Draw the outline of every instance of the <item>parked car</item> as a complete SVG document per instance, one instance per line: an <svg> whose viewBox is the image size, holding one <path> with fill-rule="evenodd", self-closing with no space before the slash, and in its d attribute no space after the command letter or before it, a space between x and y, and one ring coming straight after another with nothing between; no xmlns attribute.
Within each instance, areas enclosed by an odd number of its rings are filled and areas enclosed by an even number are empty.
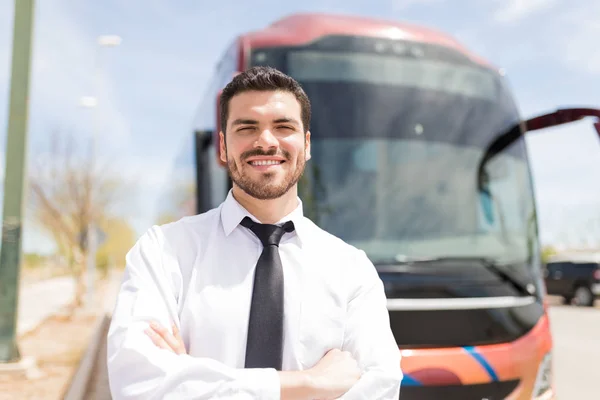
<svg viewBox="0 0 600 400"><path fill-rule="evenodd" d="M562 296L567 304L571 304L579 306L593 306L596 299L600 298L600 261L595 257L583 258L571 257L550 259L546 264L544 270L544 275L547 292L549 295Z"/></svg>

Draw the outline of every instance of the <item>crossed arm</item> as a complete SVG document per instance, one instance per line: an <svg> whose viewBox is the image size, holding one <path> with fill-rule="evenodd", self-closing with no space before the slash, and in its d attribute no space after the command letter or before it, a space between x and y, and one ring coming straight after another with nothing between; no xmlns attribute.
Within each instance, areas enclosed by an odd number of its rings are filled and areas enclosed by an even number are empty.
<svg viewBox="0 0 600 400"><path fill-rule="evenodd" d="M342 399L341 395L353 386L360 377L361 373L356 362L349 352L333 349L314 367L308 371L288 372L279 372L281 388L281 399L297 400L306 399ZM150 323L149 327L145 332L157 347L174 354L186 354L185 344L175 324L170 331L157 323Z"/></svg>

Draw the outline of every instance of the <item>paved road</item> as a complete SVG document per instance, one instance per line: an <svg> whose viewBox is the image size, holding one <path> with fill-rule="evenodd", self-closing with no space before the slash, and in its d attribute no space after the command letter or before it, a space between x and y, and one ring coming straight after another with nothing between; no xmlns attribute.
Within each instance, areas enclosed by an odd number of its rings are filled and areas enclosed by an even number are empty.
<svg viewBox="0 0 600 400"><path fill-rule="evenodd" d="M59 310L70 302L75 290L75 285L73 277L60 277L29 284L22 284L20 289L18 307L18 314L17 333L20 336L35 328L46 318Z"/></svg>
<svg viewBox="0 0 600 400"><path fill-rule="evenodd" d="M586 400L600 399L600 308L597 301L595 308L583 308L559 305L550 307L551 328L553 333L554 349L553 359L554 363L554 376L558 400Z"/></svg>

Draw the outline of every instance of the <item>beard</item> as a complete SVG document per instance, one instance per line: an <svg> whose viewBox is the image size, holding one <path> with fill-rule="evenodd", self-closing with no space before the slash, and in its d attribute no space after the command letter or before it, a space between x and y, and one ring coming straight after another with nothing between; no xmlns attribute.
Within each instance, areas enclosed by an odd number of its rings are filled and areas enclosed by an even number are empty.
<svg viewBox="0 0 600 400"><path fill-rule="evenodd" d="M272 172L261 173L259 177L253 178L243 171L252 168L245 160L254 156L282 156L287 164L291 163L291 157L289 153L283 150L278 155L276 150L271 150L266 152L258 149L245 152L239 157L242 165L241 169L238 168L234 160L228 156L226 148L227 166L228 174L233 182L245 192L249 195L260 200L270 200L278 198L285 194L298 182L304 171L305 167L305 152L300 153L294 166L288 169L285 176L281 182L275 182L276 173Z"/></svg>

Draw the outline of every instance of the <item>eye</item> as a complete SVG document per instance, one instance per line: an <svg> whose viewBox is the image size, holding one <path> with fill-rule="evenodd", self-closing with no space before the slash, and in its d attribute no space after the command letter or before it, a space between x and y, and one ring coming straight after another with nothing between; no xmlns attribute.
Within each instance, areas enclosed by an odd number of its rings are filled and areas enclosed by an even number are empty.
<svg viewBox="0 0 600 400"><path fill-rule="evenodd" d="M239 133L239 131L243 131L254 130L254 127L252 126L244 126L246 127L242 127L237 130Z"/></svg>
<svg viewBox="0 0 600 400"><path fill-rule="evenodd" d="M291 126L278 126L278 129L282 129L293 130L295 129Z"/></svg>

